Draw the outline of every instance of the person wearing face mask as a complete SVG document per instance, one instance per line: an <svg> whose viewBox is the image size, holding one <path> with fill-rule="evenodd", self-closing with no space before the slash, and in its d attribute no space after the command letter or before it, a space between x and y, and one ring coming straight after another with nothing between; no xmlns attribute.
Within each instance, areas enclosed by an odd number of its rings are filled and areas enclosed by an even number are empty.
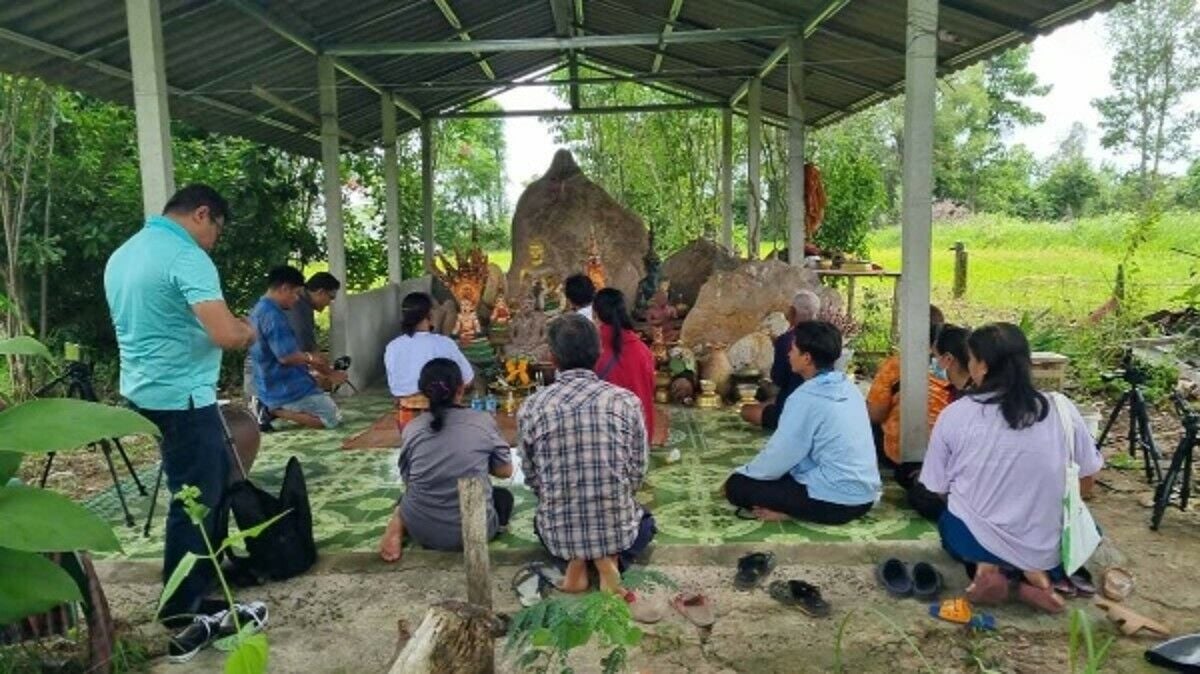
<svg viewBox="0 0 1200 674"><path fill-rule="evenodd" d="M885 359L880 365L867 397L868 412L871 422L881 428L882 442L876 442L880 463L889 468L897 468L901 462L900 433L900 358L898 354ZM950 403L949 383L940 364L935 367L934 346L945 323L944 315L936 306L930 305L930 351L931 365L929 374L928 421L931 428L941 411Z"/></svg>

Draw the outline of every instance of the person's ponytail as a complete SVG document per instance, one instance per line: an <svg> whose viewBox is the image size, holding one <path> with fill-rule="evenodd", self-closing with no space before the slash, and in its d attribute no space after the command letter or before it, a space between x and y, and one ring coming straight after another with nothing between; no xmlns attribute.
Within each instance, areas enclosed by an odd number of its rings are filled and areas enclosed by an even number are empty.
<svg viewBox="0 0 1200 674"><path fill-rule="evenodd" d="M455 362L446 358L435 358L427 363L421 370L418 387L420 391L429 401L429 413L432 417L430 424L431 431L439 432L444 428L447 411L456 406L458 393L463 384L461 371Z"/></svg>

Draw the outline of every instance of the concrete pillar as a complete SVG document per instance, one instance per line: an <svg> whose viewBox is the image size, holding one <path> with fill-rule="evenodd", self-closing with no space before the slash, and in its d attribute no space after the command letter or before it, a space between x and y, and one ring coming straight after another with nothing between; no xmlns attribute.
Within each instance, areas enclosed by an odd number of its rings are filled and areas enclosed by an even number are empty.
<svg viewBox="0 0 1200 674"><path fill-rule="evenodd" d="M421 121L421 160L422 182L422 234L423 240L425 272L430 274L434 269L433 196L434 185L432 123L427 117Z"/></svg>
<svg viewBox="0 0 1200 674"><path fill-rule="evenodd" d="M899 314L900 322L901 385L900 393L901 447L902 461L921 461L929 444L927 423L929 347L928 323L931 288L930 264L931 251L934 113L935 109L938 0L908 0L907 13L905 104L902 185L902 274Z"/></svg>
<svg viewBox="0 0 1200 674"><path fill-rule="evenodd" d="M321 124L321 143L323 174L323 195L325 215L327 252L330 273L346 284L347 280L346 271L344 224L342 217L342 199L339 160L339 133L335 63L332 57L318 56L318 81ZM331 349L335 357L346 354L348 342L348 301L344 298L331 306Z"/></svg>
<svg viewBox="0 0 1200 674"><path fill-rule="evenodd" d="M390 95L385 93L381 95L381 118L385 198L385 218L389 283L400 284L402 277L400 228L399 223L396 109Z"/></svg>
<svg viewBox="0 0 1200 674"><path fill-rule="evenodd" d="M728 251L733 252L733 218L732 195L732 163L733 157L732 124L733 113L731 108L725 108L722 113L721 160L721 174L720 178L721 190L722 232L722 244Z"/></svg>
<svg viewBox="0 0 1200 674"><path fill-rule="evenodd" d="M796 35L788 39L788 164L787 185L789 262L794 266L802 266L804 259L806 208L804 170L805 158L804 82L803 69L803 35Z"/></svg>
<svg viewBox="0 0 1200 674"><path fill-rule="evenodd" d="M756 77L750 81L747 98L748 114L748 179L749 189L747 215L748 241L748 258L759 259L759 244L761 236L761 165L762 143L761 112L761 79Z"/></svg>
<svg viewBox="0 0 1200 674"><path fill-rule="evenodd" d="M160 214L168 199L175 191L164 51L159 0L126 0L126 8L139 157L144 213L148 215Z"/></svg>

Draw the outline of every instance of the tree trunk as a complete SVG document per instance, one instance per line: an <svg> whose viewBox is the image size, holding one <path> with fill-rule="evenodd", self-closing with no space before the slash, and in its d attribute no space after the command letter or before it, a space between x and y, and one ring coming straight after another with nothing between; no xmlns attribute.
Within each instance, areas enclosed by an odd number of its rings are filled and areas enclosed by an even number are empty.
<svg viewBox="0 0 1200 674"><path fill-rule="evenodd" d="M461 601L444 601L429 608L422 622L392 665L389 674L491 674L494 670L494 639L503 633L503 625L490 611Z"/></svg>
<svg viewBox="0 0 1200 674"><path fill-rule="evenodd" d="M44 245L49 240L51 233L52 177L52 160L55 148L55 120L52 115L50 125L46 167L46 187L44 217L42 236ZM47 337L48 327L48 266L45 260L42 260L40 274L39 338L44 343Z"/></svg>

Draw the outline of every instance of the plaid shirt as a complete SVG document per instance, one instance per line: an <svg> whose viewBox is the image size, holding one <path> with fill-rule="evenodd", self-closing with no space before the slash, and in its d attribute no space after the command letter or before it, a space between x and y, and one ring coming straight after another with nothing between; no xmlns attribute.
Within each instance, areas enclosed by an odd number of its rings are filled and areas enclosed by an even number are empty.
<svg viewBox="0 0 1200 674"><path fill-rule="evenodd" d="M555 383L531 396L520 408L517 419L526 483L539 500L535 518L536 528L550 553L562 559L595 559L615 555L631 547L636 537L644 509L635 501L635 493L642 483L647 467L648 446L641 404L633 394L598 379L590 370L571 370L559 373Z"/></svg>

